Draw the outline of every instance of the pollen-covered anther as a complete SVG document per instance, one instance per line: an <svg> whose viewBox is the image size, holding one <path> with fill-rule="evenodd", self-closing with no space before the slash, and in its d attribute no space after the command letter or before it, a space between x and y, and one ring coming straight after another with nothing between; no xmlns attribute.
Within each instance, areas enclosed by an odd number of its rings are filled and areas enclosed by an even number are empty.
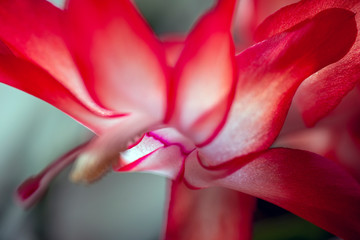
<svg viewBox="0 0 360 240"><path fill-rule="evenodd" d="M109 172L112 166L118 162L119 158L119 152L112 153L108 152L93 152L89 151L91 152L86 152L80 155L75 164L70 175L71 181L78 183L84 183L88 184L98 180L102 177L108 172Z"/></svg>
<svg viewBox="0 0 360 240"><path fill-rule="evenodd" d="M123 121L116 125L108 129L100 135L92 139L91 141L77 158L73 169L70 178L73 182L91 183L99 179L113 167L119 163L120 153L126 151L131 143L138 141L149 128L156 124L148 121L144 121L144 119L148 119L143 115L137 115L133 114L127 121ZM132 126L135 122L137 125Z"/></svg>

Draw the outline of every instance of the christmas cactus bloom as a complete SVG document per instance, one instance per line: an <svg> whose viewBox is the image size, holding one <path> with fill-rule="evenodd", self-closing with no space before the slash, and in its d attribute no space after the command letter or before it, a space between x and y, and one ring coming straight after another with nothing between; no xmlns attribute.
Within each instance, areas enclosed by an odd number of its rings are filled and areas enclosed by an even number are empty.
<svg viewBox="0 0 360 240"><path fill-rule="evenodd" d="M164 175L173 181L165 239L249 239L255 197L261 198L284 208L344 239L356 239L360 234L360 186L353 177L333 162L319 155L305 151L285 148L270 148L281 130L295 92L305 79L332 64L341 64L343 56L348 56L357 37L356 18L352 8L328 7L296 22L291 22L291 26L236 54L231 32L235 0L218 0L214 7L202 16L182 43L159 42L130 0L69 0L65 10L61 10L42 0L4 0L0 4L0 27L0 81L29 93L57 107L96 133L97 137L67 153L36 176L29 179L17 189L19 200L26 206L32 205L41 195L50 181L66 166L76 160L71 177L74 181L88 183L96 180L112 167L117 171L146 171ZM195 193L189 189L208 188ZM211 220L206 217L210 213L217 217Z"/></svg>

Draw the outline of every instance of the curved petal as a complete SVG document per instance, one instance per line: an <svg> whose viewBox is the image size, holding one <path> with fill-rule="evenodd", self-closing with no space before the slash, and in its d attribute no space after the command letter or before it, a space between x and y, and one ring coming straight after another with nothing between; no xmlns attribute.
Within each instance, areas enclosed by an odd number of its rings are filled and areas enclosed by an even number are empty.
<svg viewBox="0 0 360 240"><path fill-rule="evenodd" d="M325 68L305 81L299 89L297 96L295 97L295 101L301 112L305 122L308 126L312 126L319 120L325 116L337 106L341 100L356 84L360 79L360 63L358 55L360 48L360 38L358 37L350 51L343 59ZM283 31L308 18L313 16L323 10L330 8L341 8L350 10L357 13L360 11L360 0L341 0L337 1L323 0L305 0L282 9L264 21L257 30L256 37L258 41L262 40L273 35ZM355 18L358 26L360 23L360 15L356 14Z"/></svg>
<svg viewBox="0 0 360 240"><path fill-rule="evenodd" d="M138 172L148 172L167 177L167 178L172 179L176 179L181 177L183 172L183 168L184 156L178 146L172 145L174 146L165 146L161 147L138 159L124 166L119 168L115 168L116 171L123 172L135 171ZM122 159L122 161L128 161L128 159Z"/></svg>
<svg viewBox="0 0 360 240"><path fill-rule="evenodd" d="M164 128L146 133L139 141L134 144L126 151L121 154L121 158L117 166L114 167L115 171L145 171L160 174L172 179L175 179L182 176L183 166L184 160L195 148L191 141L180 134L175 129L169 128Z"/></svg>
<svg viewBox="0 0 360 240"><path fill-rule="evenodd" d="M93 131L99 133L117 121L117 118L108 118L104 114L102 118L98 113L95 113L80 101L66 88L57 81L50 75L47 72L33 64L9 53L7 54L0 54L0 82L19 89L41 99L58 108Z"/></svg>
<svg viewBox="0 0 360 240"><path fill-rule="evenodd" d="M354 41L356 34L356 26L353 13L340 9L330 9L320 13L313 18L298 25L288 31L275 36L248 49L237 56L237 60L239 71L239 80L234 101L226 123L224 127L214 141L202 148L202 153L208 156L209 164L214 165L237 156L265 149L271 145L281 129L295 91L301 82L313 73L333 62L338 60L346 54Z"/></svg>
<svg viewBox="0 0 360 240"><path fill-rule="evenodd" d="M359 136L360 108L355 106L360 106L360 100L359 89L355 89L348 94L334 111L329 114L326 118L319 122L317 126L313 128L307 128L297 121L301 120L296 111L291 111L288 115L282 131L273 146L300 149L313 152L325 157L336 162L346 169L354 178L360 181L360 145Z"/></svg>
<svg viewBox="0 0 360 240"><path fill-rule="evenodd" d="M87 0L69 1L66 17L68 34L66 35L68 44L84 79L87 88L90 94L99 104L123 113L139 110L147 112L161 119L166 108L167 78L167 70L164 50L142 18L129 0L107 0L103 1Z"/></svg>
<svg viewBox="0 0 360 240"><path fill-rule="evenodd" d="M174 105L168 107L167 119L186 135L193 139L196 144L200 145L209 141L214 138L224 123L232 101L236 81L235 52L230 31L232 16L236 1L219 0L216 6L201 18L186 40L184 48L174 69L174 83L171 90L174 101Z"/></svg>
<svg viewBox="0 0 360 240"><path fill-rule="evenodd" d="M282 207L332 233L344 239L357 239L360 234L360 185L346 172L336 164L318 155L305 151L279 148L270 150L250 156L235 159L217 168L206 169L200 163L196 154L190 155L185 164L185 179L192 185L197 187L218 186L230 188L268 201Z"/></svg>
<svg viewBox="0 0 360 240"><path fill-rule="evenodd" d="M101 115L110 115L114 114L113 112L99 107L90 97L83 83L80 75L62 38L62 30L61 20L63 12L48 2L43 0L5 0L0 2L0 39L4 42L18 55L39 66L48 72L62 85L92 111Z"/></svg>
<svg viewBox="0 0 360 240"><path fill-rule="evenodd" d="M336 126L318 127L311 129L300 131L298 133L294 133L290 135L279 138L275 145L277 146L294 148L313 152L332 160L340 165L351 174L360 183L360 150L356 144L351 138L349 132L344 129L343 126ZM348 126L345 122L344 126Z"/></svg>
<svg viewBox="0 0 360 240"><path fill-rule="evenodd" d="M252 222L256 199L248 195L228 189L218 187L199 190L191 190L182 183L172 182L168 213L166 230L164 239L169 240L196 240L200 239L215 240L229 239L250 240L252 235Z"/></svg>

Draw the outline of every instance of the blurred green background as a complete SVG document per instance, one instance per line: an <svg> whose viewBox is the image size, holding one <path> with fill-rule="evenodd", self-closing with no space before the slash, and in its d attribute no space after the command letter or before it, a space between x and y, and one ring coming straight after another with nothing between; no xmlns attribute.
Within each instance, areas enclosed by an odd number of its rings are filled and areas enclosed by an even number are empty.
<svg viewBox="0 0 360 240"><path fill-rule="evenodd" d="M13 193L17 186L26 178L37 173L50 162L72 148L90 138L92 134L86 129L58 110L35 98L5 85L0 84L0 204L0 239L9 240L35 240L39 239L70 240L86 239L91 240L103 239L144 240L157 240L161 234L164 213L166 181L161 177L148 174L132 173L111 173L100 181L90 186L77 185L70 183L67 179L68 170L59 175L51 186L44 199L35 207L27 211L20 208L14 200ZM157 34L180 32L186 32L202 11L212 5L213 0L138 0L136 3ZM263 201L259 201L259 209L256 214L255 239L291 240L310 239L316 240L332 238L329 234L319 229L313 225ZM52 0L57 6L62 7L64 2L58 0Z"/></svg>

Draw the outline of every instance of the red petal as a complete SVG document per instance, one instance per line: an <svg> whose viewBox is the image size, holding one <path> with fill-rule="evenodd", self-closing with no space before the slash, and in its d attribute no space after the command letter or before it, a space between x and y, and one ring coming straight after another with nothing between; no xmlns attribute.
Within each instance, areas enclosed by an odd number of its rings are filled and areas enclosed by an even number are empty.
<svg viewBox="0 0 360 240"><path fill-rule="evenodd" d="M188 158L185 167L185 178L190 184L198 187L211 186L218 186L230 188L265 200L284 208L338 236L345 239L357 239L360 234L360 185L346 172L333 162L313 153L298 150L284 149L272 149L265 152L242 158L238 158L219 167L207 170L201 166L195 154Z"/></svg>
<svg viewBox="0 0 360 240"><path fill-rule="evenodd" d="M169 106L167 116L172 122L179 129L194 140L196 144L203 144L215 136L223 124L229 109L233 96L234 87L236 82L235 52L230 31L230 25L234 8L235 1L219 1L216 7L202 17L196 26L186 40L184 48L175 67L175 72L174 74L175 82L172 87L172 91L174 99L174 106Z"/></svg>
<svg viewBox="0 0 360 240"><path fill-rule="evenodd" d="M99 133L110 125L117 121L117 119L109 119L100 117L76 98L70 91L58 82L50 75L42 69L31 63L9 54L3 55L0 54L0 82L4 83L13 87L17 88L43 100L58 108L66 113L95 132Z"/></svg>
<svg viewBox="0 0 360 240"><path fill-rule="evenodd" d="M226 124L218 136L208 145L203 148L203 153L207 155L210 160L208 164L213 165L243 154L266 149L271 145L281 129L294 93L301 82L310 75L325 66L339 59L346 54L355 38L356 28L353 13L340 9L325 10L312 19L304 22L290 30L253 46L242 53L237 58L239 70L239 81L235 98ZM342 36L341 40L338 36Z"/></svg>
<svg viewBox="0 0 360 240"><path fill-rule="evenodd" d="M100 104L120 112L131 112L135 110L147 111L161 119L166 103L167 82L165 54L162 47L137 11L129 0L106 0L102 1L88 0L79 0L77 1L69 1L69 8L67 14L68 42L75 60L81 72L91 96Z"/></svg>
<svg viewBox="0 0 360 240"><path fill-rule="evenodd" d="M96 105L87 92L78 71L66 46L62 38L62 33L61 18L63 14L61 10L55 7L46 1L38 0L5 0L0 3L0 39L6 43L16 54L39 66L51 74L56 80L81 101L89 108L100 115L107 114L113 114L111 111L105 110ZM47 85L47 82L42 83Z"/></svg>
<svg viewBox="0 0 360 240"><path fill-rule="evenodd" d="M353 47L345 57L336 63L329 66L320 71L315 75L311 76L300 88L295 100L300 110L307 125L312 126L319 120L325 116L338 105L341 100L356 84L360 78L360 64L358 55L360 46L359 36ZM337 1L323 0L306 0L282 9L267 19L257 30L257 40L261 40L280 32L281 32L303 20L313 16L324 9L333 8L342 8L350 10L356 13L360 10L360 0L341 0ZM357 13L355 16L357 24L360 25L360 17Z"/></svg>
<svg viewBox="0 0 360 240"><path fill-rule="evenodd" d="M197 240L201 239L212 240L235 239L242 240L250 240L252 235L252 223L253 213L255 206L255 198L235 191L223 188L211 188L199 190L191 190L181 183L174 182L172 183L167 222L167 227L164 239L169 240Z"/></svg>
<svg viewBox="0 0 360 240"><path fill-rule="evenodd" d="M360 150L354 141L350 137L348 131L342 127L348 126L344 123L345 126L337 126L339 125L324 127L318 127L311 129L300 131L287 136L280 137L275 146L289 147L314 152L336 162L346 170L356 179L360 182Z"/></svg>

